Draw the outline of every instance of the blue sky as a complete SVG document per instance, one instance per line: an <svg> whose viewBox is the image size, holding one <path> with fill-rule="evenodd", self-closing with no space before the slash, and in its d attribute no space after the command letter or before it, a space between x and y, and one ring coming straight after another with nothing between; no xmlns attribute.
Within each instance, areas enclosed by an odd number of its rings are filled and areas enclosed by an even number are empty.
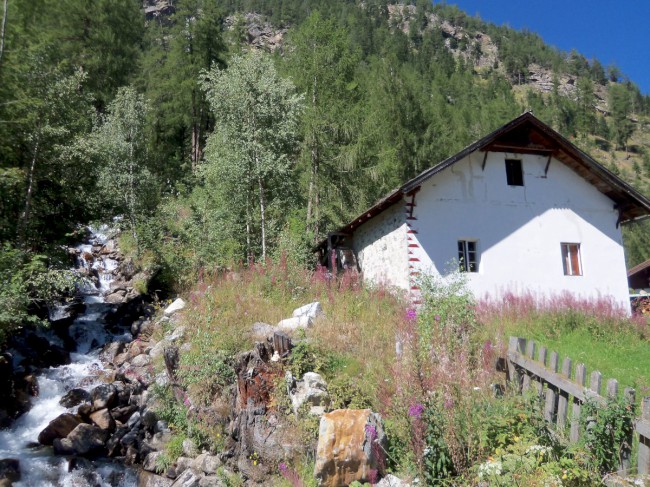
<svg viewBox="0 0 650 487"><path fill-rule="evenodd" d="M619 67L622 73L638 85L642 93L650 95L650 0L447 0L447 5L455 4L470 15L478 14L482 19L499 25L506 24L518 30L525 28L540 35L547 43L567 52L574 48L588 59L597 58L605 67L613 63ZM434 0L434 4L442 2Z"/></svg>

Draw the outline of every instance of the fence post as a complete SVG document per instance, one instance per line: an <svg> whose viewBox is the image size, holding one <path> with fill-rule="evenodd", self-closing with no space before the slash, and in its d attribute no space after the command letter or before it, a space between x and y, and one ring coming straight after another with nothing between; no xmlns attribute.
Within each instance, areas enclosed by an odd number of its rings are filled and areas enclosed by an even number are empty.
<svg viewBox="0 0 650 487"><path fill-rule="evenodd" d="M539 350L539 355L538 360L545 368L547 359L547 351L546 347L541 346ZM541 397L543 394L543 386L544 382L539 376L536 381L535 386L537 391L537 395Z"/></svg>
<svg viewBox="0 0 650 487"><path fill-rule="evenodd" d="M571 427L570 432L570 440L573 444L578 441L580 436L580 426L581 404L579 400L575 398L573 398ZM579 364L576 366L575 377L575 382L584 388L586 376L586 368L584 364Z"/></svg>
<svg viewBox="0 0 650 487"><path fill-rule="evenodd" d="M544 414L545 419L552 424L555 415L556 399L556 392L553 386L547 385L545 401ZM553 373L558 373L558 366L559 358L557 352L551 352L550 358L550 362L549 366Z"/></svg>
<svg viewBox="0 0 650 487"><path fill-rule="evenodd" d="M602 374L598 371L593 371L590 377L590 384L589 389L599 395L601 390L602 380ZM588 430L592 428L597 418L591 417L586 417L586 427Z"/></svg>
<svg viewBox="0 0 650 487"><path fill-rule="evenodd" d="M514 383L516 387L518 392L521 392L522 384L522 372L519 371L517 366L509 360L508 365L509 380ZM510 337L508 351L523 354L526 346L526 340L522 338L514 337Z"/></svg>
<svg viewBox="0 0 650 487"><path fill-rule="evenodd" d="M634 436L634 427L632 427L628 436L626 437L625 442L621 447L619 471L621 473L627 473L631 466L631 452ZM628 407L634 407L635 401L635 390L632 388L624 388L624 399Z"/></svg>
<svg viewBox="0 0 650 487"><path fill-rule="evenodd" d="M607 383L607 394L610 399L612 399L616 400L618 395L618 381L615 379L609 379Z"/></svg>
<svg viewBox="0 0 650 487"><path fill-rule="evenodd" d="M638 474L650 474L650 438L644 436L640 434L639 437L638 462ZM643 422L650 423L650 396L648 396L643 398L642 403L642 408L640 421Z"/></svg>
<svg viewBox="0 0 650 487"><path fill-rule="evenodd" d="M568 393L564 391L560 390L559 393L558 402L557 423L558 427L562 429L566 426L566 422L568 406ZM572 362L570 358L566 357L563 361L562 370L562 374L568 379L572 378L571 377Z"/></svg>
<svg viewBox="0 0 650 487"><path fill-rule="evenodd" d="M536 346L535 342L532 340L528 340L526 347L526 356L531 359L534 359L534 357ZM532 378L530 374L526 373L523 377L523 391L527 391L530 387Z"/></svg>

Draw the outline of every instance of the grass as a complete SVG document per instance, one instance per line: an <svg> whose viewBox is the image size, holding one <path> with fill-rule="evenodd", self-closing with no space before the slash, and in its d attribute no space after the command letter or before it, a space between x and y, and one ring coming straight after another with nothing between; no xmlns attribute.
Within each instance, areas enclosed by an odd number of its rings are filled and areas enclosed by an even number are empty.
<svg viewBox="0 0 650 487"><path fill-rule="evenodd" d="M279 262L205 276L189 295L183 323L192 348L182 354L179 374L193 405L231 404L226 395L234 379L232 368L235 355L253 347L252 325L257 321L274 325L301 305L320 300L324 313L311 328L294 334L296 347L289 360L280 365L298 376L309 369L324 375L334 407L369 407L381 413L389 436L390 468L405 477L436 478L451 471L469 485L475 485L477 466L498 453L505 463L511 455L551 440L537 434L544 428L542 414L530 413L518 398L494 399L490 384L504 379L494 371L494 355L503 355L510 335L534 339L539 345L585 364L589 372L599 368L605 385L608 378L618 378L621 388L635 386L639 400L646 393L650 378L650 332L645 321L629 320L624 312L607 300L578 300L565 295L541 302L532 296L507 296L497 303L479 302L455 288L431 286L424 307L416 311L384 289L363 286L356 275L347 274L334 279L322 271L310 272ZM281 485L305 485L312 480L309 452L290 464ZM312 450L316 434L302 414L297 433L305 437L305 452ZM571 459L576 476L585 475L592 480L596 467ZM449 466L450 471L435 470L426 445L440 445L438 463ZM549 471L530 473L529 480L543 474L546 479L561 463L545 461L535 466ZM290 410L278 391L268 406L277 413ZM559 447L558 458L575 458ZM396 340L402 344L402 356L396 357ZM229 406L223 406L223 418L230 417Z"/></svg>
<svg viewBox="0 0 650 487"><path fill-rule="evenodd" d="M544 346L549 350L556 351L560 356L560 361L567 357L573 359L573 364L584 363L587 368L587 377L595 370L601 372L603 379L602 383L606 384L608 378L618 379L620 391L626 387L636 388L638 399L648 394L648 385L650 385L650 344L631 334L618 334L608 340L593 337L587 330L575 330L564 333L561 337L549 338L542 332L537 330L530 335L540 346ZM516 335L522 335L527 330L515 330Z"/></svg>
<svg viewBox="0 0 650 487"><path fill-rule="evenodd" d="M578 300L568 296L560 296L540 303L530 296L506 296L504 305L498 306L484 302L479 304L481 318L485 326L484 335L487 339L495 339L504 346L510 335L535 340L538 349L543 345L549 352L556 351L559 355L560 365L565 357L571 357L574 369L577 363L585 364L587 371L587 386L591 372L601 371L603 390L608 379L617 379L620 392L626 387L635 387L638 401L647 394L650 383L650 333L646 317L639 316L629 318L625 311L604 299Z"/></svg>

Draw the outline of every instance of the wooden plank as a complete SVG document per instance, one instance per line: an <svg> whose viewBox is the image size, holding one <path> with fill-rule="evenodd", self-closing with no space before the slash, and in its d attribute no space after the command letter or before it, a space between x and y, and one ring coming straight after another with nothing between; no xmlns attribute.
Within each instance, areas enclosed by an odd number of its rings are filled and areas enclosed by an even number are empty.
<svg viewBox="0 0 650 487"><path fill-rule="evenodd" d="M580 439L580 426L581 404L578 398L573 397L572 414L570 434L570 442L575 443ZM586 376L586 369L584 364L577 364L575 372L575 382L584 388Z"/></svg>
<svg viewBox="0 0 650 487"><path fill-rule="evenodd" d="M541 346L539 350L538 362L545 366L547 359L547 351L546 347ZM544 382L539 376L535 376L536 378L536 387L538 396L543 396L543 388Z"/></svg>
<svg viewBox="0 0 650 487"><path fill-rule="evenodd" d="M590 384L589 389L595 393L599 395L600 395L601 386L602 380L602 376L600 372L598 371L593 371L590 377Z"/></svg>
<svg viewBox="0 0 650 487"><path fill-rule="evenodd" d="M566 421L568 408L569 394L565 390L560 390L559 393L558 401L557 424L558 428L563 429L566 425ZM562 370L562 374L565 378L570 380L572 364L571 358L566 357L563 361Z"/></svg>
<svg viewBox="0 0 650 487"><path fill-rule="evenodd" d="M631 469L632 446L634 439L634 431L630 431L630 434L626 437L625 442L621 445L620 456L619 473L626 473ZM624 398L627 404L631 406L635 405L635 390L629 387L624 389Z"/></svg>
<svg viewBox="0 0 650 487"><path fill-rule="evenodd" d="M547 355L547 348L542 346L539 350L539 355L538 362L545 366L546 365Z"/></svg>
<svg viewBox="0 0 650 487"><path fill-rule="evenodd" d="M609 379L607 383L607 395L609 398L616 399L618 395L618 381L615 379Z"/></svg>
<svg viewBox="0 0 650 487"><path fill-rule="evenodd" d="M545 420L550 423L554 422L555 416L557 397L557 388L552 386L546 377L543 377L549 385L548 386L546 392L544 411ZM557 352L552 352L550 356L550 363L549 363L553 376L557 374L559 357Z"/></svg>
<svg viewBox="0 0 650 487"><path fill-rule="evenodd" d="M521 392L522 378L522 374L521 372L512 361L509 360L508 363L509 379L514 385L517 391ZM524 353L526 345L526 340L521 338L515 337L510 337L509 341L508 354L509 357L511 353L517 356Z"/></svg>
<svg viewBox="0 0 650 487"><path fill-rule="evenodd" d="M534 360L534 357L536 345L533 340L528 340L526 347L526 356L529 358ZM524 374L523 379L523 391L527 391L531 386L532 379L531 374Z"/></svg>
<svg viewBox="0 0 650 487"><path fill-rule="evenodd" d="M638 421L635 428L639 435L638 459L637 464L639 474L650 474L650 436L647 434L650 433L650 396L643 398L641 412L642 413L641 420ZM644 426L647 430L645 435L643 432Z"/></svg>
<svg viewBox="0 0 650 487"><path fill-rule="evenodd" d="M541 378L546 382L556 388L561 389L583 402L588 399L592 399L601 404L605 404L606 400L593 390L586 390L582 387L563 377L542 366L536 362L524 357L519 353L508 351L508 358L512 363L528 370ZM557 355L554 351L551 355L551 365L552 367L555 354L555 367L557 367ZM600 372L595 372L592 376L592 381L595 373L597 374L600 382Z"/></svg>

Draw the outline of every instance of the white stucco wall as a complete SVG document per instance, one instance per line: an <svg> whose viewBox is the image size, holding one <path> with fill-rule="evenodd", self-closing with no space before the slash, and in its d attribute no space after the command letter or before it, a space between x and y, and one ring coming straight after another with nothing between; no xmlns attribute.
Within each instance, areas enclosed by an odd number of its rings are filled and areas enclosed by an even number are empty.
<svg viewBox="0 0 650 487"><path fill-rule="evenodd" d="M406 219L403 201L399 202L376 216L355 230L353 240L354 249L365 280L378 284L392 286L407 290L409 285L408 272L408 263L406 239Z"/></svg>
<svg viewBox="0 0 650 487"><path fill-rule="evenodd" d="M444 274L449 270L448 263L457 257L457 240L477 240L480 258L478 273L468 273L468 284L477 297L497 297L508 291L516 293L532 292L540 296L548 296L567 291L584 298L610 296L628 309L629 305L625 262L620 228L616 228L617 215L613 202L560 161L552 159L547 176L543 176L548 157L508 154L508 158L522 159L525 186L507 186L505 164L506 153L488 153L485 169L481 169L483 153L474 153L423 183L421 190L416 196L415 221L410 222L420 247L416 253L420 271ZM581 243L582 276L564 276L561 249L561 242ZM366 250L374 248L366 244Z"/></svg>

